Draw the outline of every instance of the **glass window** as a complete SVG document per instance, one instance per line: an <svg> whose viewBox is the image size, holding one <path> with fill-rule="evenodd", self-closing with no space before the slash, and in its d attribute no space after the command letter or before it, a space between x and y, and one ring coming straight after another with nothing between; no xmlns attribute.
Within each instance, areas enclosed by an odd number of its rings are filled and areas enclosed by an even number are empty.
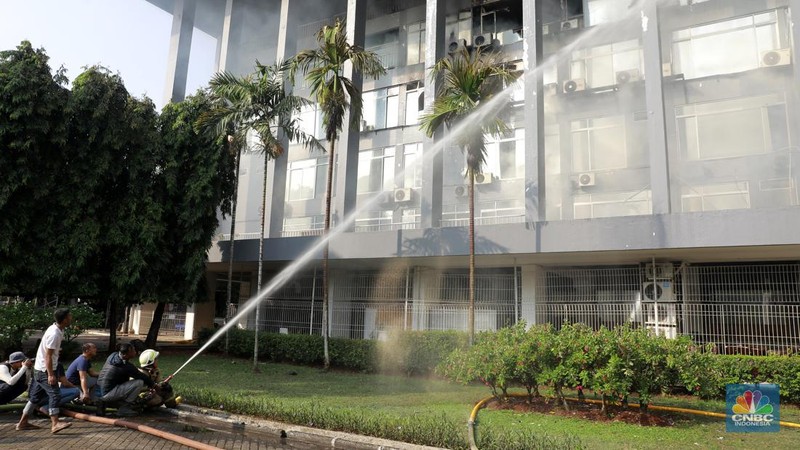
<svg viewBox="0 0 800 450"><path fill-rule="evenodd" d="M426 42L425 41L425 21L410 24L408 28L407 41L407 59L406 64L409 65L424 63L425 57Z"/></svg>
<svg viewBox="0 0 800 450"><path fill-rule="evenodd" d="M587 11L585 18L587 26L592 26L604 23L612 22L625 15L633 3L629 0L587 0Z"/></svg>
<svg viewBox="0 0 800 450"><path fill-rule="evenodd" d="M600 87L618 84L617 79L617 73L630 70L633 80L643 73L643 55L640 43L636 39L574 51L570 68L570 79L584 79L589 87Z"/></svg>
<svg viewBox="0 0 800 450"><path fill-rule="evenodd" d="M418 82L412 84L411 87L406 89L406 98L405 125L414 125L418 123L420 114L424 109L424 87L422 83Z"/></svg>
<svg viewBox="0 0 800 450"><path fill-rule="evenodd" d="M319 139L324 138L324 133L322 121L321 110L318 109L316 104L302 106L298 117L300 130L307 134L312 135Z"/></svg>
<svg viewBox="0 0 800 450"><path fill-rule="evenodd" d="M372 192L387 191L394 189L396 184L394 177L395 151L394 146L382 149L367 150L359 152L357 191L359 194Z"/></svg>
<svg viewBox="0 0 800 450"><path fill-rule="evenodd" d="M470 10L460 12L456 15L446 17L446 33L448 37L447 40L461 39L465 40L470 45L472 41L472 14Z"/></svg>
<svg viewBox="0 0 800 450"><path fill-rule="evenodd" d="M288 200L290 201L314 199L316 195L316 186L321 176L323 184L326 175L325 168L327 165L327 160L323 157L290 162L288 166L288 179L289 191Z"/></svg>
<svg viewBox="0 0 800 450"><path fill-rule="evenodd" d="M673 32L673 53L675 70L687 79L751 70L760 67L762 56L765 52L781 48L778 22L778 11L770 12L703 25Z"/></svg>
<svg viewBox="0 0 800 450"><path fill-rule="evenodd" d="M508 136L500 137L486 136L486 160L485 171L493 174L501 179L515 179L524 177L525 169L524 129L514 129Z"/></svg>
<svg viewBox="0 0 800 450"><path fill-rule="evenodd" d="M395 86L388 88L380 89L373 91L364 92L362 95L362 130L380 129L399 126L399 87Z"/></svg>
<svg viewBox="0 0 800 450"><path fill-rule="evenodd" d="M422 143L404 144L403 165L403 188L418 188L422 186L422 167L421 163L422 159Z"/></svg>
<svg viewBox="0 0 800 450"><path fill-rule="evenodd" d="M571 127L572 137L573 172L577 173L602 170L618 169L627 167L627 157L624 116L619 116L612 117L585 119L572 121Z"/></svg>
<svg viewBox="0 0 800 450"><path fill-rule="evenodd" d="M745 181L741 182L737 182L690 186L683 186L681 195L682 209L685 212L713 211L735 209L750 209L750 200L749 183Z"/></svg>
<svg viewBox="0 0 800 450"><path fill-rule="evenodd" d="M675 108L681 155L684 160L703 160L760 154L773 150L785 150L788 145L788 128L785 102L782 95L773 95L681 106Z"/></svg>
<svg viewBox="0 0 800 450"><path fill-rule="evenodd" d="M651 214L652 210L651 191L649 189L633 192L603 193L582 194L574 196L574 213L575 219L580 219L610 217L641 215Z"/></svg>
<svg viewBox="0 0 800 450"><path fill-rule="evenodd" d="M376 53L384 68L388 69L396 67L400 64L398 52L400 47L399 34L399 29L386 30L365 36L365 49Z"/></svg>

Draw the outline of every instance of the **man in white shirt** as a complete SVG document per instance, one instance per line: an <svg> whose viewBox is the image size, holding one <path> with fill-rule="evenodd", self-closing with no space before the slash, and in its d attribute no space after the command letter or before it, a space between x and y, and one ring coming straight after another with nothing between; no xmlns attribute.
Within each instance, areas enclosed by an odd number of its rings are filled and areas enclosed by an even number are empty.
<svg viewBox="0 0 800 450"><path fill-rule="evenodd" d="M73 320L69 309L63 308L56 310L54 317L56 322L46 330L39 345L34 365L34 379L29 392L29 400L24 409L20 420L16 427L17 431L40 428L28 422L29 416L41 405L47 400L49 414L51 422L51 433L57 433L72 424L58 421L60 396L60 391L56 370L63 334L63 329L69 326Z"/></svg>
<svg viewBox="0 0 800 450"><path fill-rule="evenodd" d="M30 379L31 381L33 361L29 359L21 352L13 352L5 363L0 363L0 406L9 403L23 393L27 388Z"/></svg>

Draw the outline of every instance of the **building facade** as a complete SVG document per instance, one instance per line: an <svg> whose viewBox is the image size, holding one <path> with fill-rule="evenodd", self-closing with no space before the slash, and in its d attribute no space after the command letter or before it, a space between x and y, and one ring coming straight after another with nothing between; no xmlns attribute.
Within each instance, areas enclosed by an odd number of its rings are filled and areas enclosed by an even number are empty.
<svg viewBox="0 0 800 450"><path fill-rule="evenodd" d="M388 73L377 81L353 78L364 94L364 115L360 125L344 131L336 155L332 222L337 234L331 239L330 334L337 337L380 338L395 329L466 329L468 288L467 202L462 154L447 142L448 132L429 140L419 131L419 117L433 102L437 83L427 75L435 62L462 47L487 47L522 74L518 85L511 86L504 113L512 131L489 139L486 166L476 185L477 329L490 330L524 320L528 323L584 322L596 327L632 323L668 336L687 334L724 352L766 353L800 347L800 202L797 185L800 180L800 72L796 67L800 27L793 27L793 16L800 16L800 0L460 0L333 0L326 2L307 0L151 1L174 14L168 99L183 98L194 35L216 40L216 69L247 74L257 60L267 64L315 46L314 33L337 17L346 18L349 39L379 55ZM323 222L327 156L292 144L284 156L268 163L266 197L262 205L263 156L251 153L242 155L233 264L233 308L240 309L256 292L260 209L266 210L264 265L265 285L321 238ZM258 326L271 332L320 333L322 288L318 251L312 262L266 295ZM208 281L212 303L195 305L187 312L201 318L195 329L225 315L230 254L230 222L223 221L209 256ZM320 135L320 113L312 106L300 114L305 131ZM296 95L310 94L301 79L293 88ZM252 313L239 319L242 326L256 327Z"/></svg>

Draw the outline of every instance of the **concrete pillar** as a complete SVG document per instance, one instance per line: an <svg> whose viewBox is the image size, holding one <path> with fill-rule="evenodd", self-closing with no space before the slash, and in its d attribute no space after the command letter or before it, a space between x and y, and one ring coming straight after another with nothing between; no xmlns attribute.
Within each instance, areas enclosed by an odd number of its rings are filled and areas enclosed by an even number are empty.
<svg viewBox="0 0 800 450"><path fill-rule="evenodd" d="M426 5L426 36L425 71L426 77L424 91L425 111L431 111L439 81L427 77L432 67L445 55L445 18L446 2L442 0L427 0ZM443 152L439 151L432 159L427 159L422 169L422 180L420 212L421 216L421 225L423 229L440 227L442 212ZM428 155L437 141L441 138L441 130L431 139L423 139L423 155Z"/></svg>
<svg viewBox="0 0 800 450"><path fill-rule="evenodd" d="M169 55L167 59L167 77L165 91L165 103L171 102L178 102L184 99L185 95L192 38L195 12L195 2L190 0L174 0L173 19L170 42Z"/></svg>
<svg viewBox="0 0 800 450"><path fill-rule="evenodd" d="M344 128L337 145L334 172L335 182L333 186L336 196L332 199L331 228L342 222L355 208L357 193L357 180L358 158L360 132L357 126L351 126L351 115L348 111L344 119ZM365 39L367 2L363 0L348 0L347 5L346 28L347 37L350 43L363 48ZM363 76L354 70L349 62L345 67L344 76L350 79L354 88L362 92ZM352 229L352 225L347 228Z"/></svg>
<svg viewBox="0 0 800 450"><path fill-rule="evenodd" d="M670 195L670 182L668 161L662 71L662 55L658 7L655 1L643 1L642 17L643 45L645 77L645 94L648 117L647 125L650 161L650 171L653 214L669 214L671 210Z"/></svg>
<svg viewBox="0 0 800 450"><path fill-rule="evenodd" d="M525 199L526 222L530 223L546 220L545 154L544 137L544 98L542 80L542 73L532 73L540 65L543 52L542 47L541 24L541 2L523 1L523 68L525 131Z"/></svg>
<svg viewBox="0 0 800 450"><path fill-rule="evenodd" d="M536 309L537 301L542 301L545 285L544 269L538 265L526 265L521 267L521 276L522 280L521 287L521 319L526 321L529 327L540 322L541 318L537 318Z"/></svg>

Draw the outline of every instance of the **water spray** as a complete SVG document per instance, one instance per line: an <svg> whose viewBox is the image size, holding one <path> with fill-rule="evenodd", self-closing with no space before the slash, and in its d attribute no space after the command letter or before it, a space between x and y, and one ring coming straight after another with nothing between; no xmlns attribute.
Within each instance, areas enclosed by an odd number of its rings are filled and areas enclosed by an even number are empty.
<svg viewBox="0 0 800 450"><path fill-rule="evenodd" d="M333 239L354 223L359 214L379 201L380 193L376 193L363 203L358 205L343 221L332 228L299 258L295 260L275 276L271 282L265 287L240 311L218 330L215 334L166 380L170 380L226 332L244 316L251 311L266 297L289 280L292 275L312 260L314 255L318 252ZM429 163L435 155L442 151L449 142L453 135L458 135L490 115L496 112L499 105L508 101L517 83L524 83L524 77L538 76L544 69L556 64L562 54L569 53L607 27L611 27L615 23L609 23L602 26L596 26L585 30L579 37L550 56L492 99L482 104L469 116L455 127L449 129L444 138L434 143L409 169L415 169L417 165ZM640 15L638 8L648 1L653 1L657 3L664 0L638 0L617 23ZM402 178L405 172L404 168L394 176Z"/></svg>

